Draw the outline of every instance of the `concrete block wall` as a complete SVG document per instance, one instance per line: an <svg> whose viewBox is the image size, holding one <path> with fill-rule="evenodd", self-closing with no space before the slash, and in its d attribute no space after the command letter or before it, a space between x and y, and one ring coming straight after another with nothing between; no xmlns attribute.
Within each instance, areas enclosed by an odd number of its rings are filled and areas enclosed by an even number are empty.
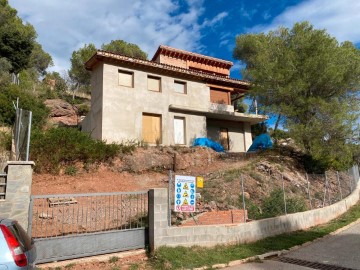
<svg viewBox="0 0 360 270"><path fill-rule="evenodd" d="M28 215L31 192L32 176L34 162L30 161L11 161L7 163L5 170L7 175L6 180L6 191L5 200L0 201L0 217L16 219L23 227L26 230L28 226Z"/></svg>
<svg viewBox="0 0 360 270"><path fill-rule="evenodd" d="M149 192L149 224L150 248L153 250L161 246L191 246L195 245L204 246L214 246L218 244L244 243L251 242L275 235L308 228L314 226L325 223L333 219L346 212L352 206L358 202L360 190L360 181L358 181L355 190L346 198L341 201L329 206L304 212L296 213L247 223L222 225L202 225L181 227L173 226L168 226L168 204L167 189L154 189Z"/></svg>

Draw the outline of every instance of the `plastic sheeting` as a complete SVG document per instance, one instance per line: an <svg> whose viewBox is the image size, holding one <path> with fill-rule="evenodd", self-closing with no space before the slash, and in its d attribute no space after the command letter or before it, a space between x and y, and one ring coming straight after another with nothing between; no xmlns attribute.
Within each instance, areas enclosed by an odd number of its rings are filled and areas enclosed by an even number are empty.
<svg viewBox="0 0 360 270"><path fill-rule="evenodd" d="M211 140L207 138L196 138L194 141L193 146L203 146L208 147L216 151L217 152L224 152L224 150L223 146L218 143Z"/></svg>
<svg viewBox="0 0 360 270"><path fill-rule="evenodd" d="M267 149L272 148L273 144L269 134L265 133L256 137L247 152L251 152L253 151Z"/></svg>

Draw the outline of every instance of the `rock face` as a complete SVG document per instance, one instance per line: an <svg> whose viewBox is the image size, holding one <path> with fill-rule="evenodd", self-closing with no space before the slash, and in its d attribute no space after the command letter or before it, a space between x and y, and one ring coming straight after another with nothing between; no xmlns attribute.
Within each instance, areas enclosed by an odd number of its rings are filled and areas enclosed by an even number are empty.
<svg viewBox="0 0 360 270"><path fill-rule="evenodd" d="M54 124L55 125L76 126L78 124L77 109L76 107L65 101L60 99L54 99L50 100L47 100L44 102L47 107L51 110L49 115L50 119L50 123Z"/></svg>

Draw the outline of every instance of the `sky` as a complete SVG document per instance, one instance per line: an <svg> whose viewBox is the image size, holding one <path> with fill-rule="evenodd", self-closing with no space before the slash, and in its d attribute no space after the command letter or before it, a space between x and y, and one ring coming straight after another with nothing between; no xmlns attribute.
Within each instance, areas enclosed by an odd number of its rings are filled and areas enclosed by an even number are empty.
<svg viewBox="0 0 360 270"><path fill-rule="evenodd" d="M160 44L166 45L235 62L231 72L231 77L241 78L240 71L242 65L231 57L235 44L235 37L241 34L265 32L276 29L279 25L291 28L294 23L307 20L318 29L326 29L329 34L337 38L340 42L348 40L360 47L360 0L210 0L100 0L8 0L10 5L18 11L18 16L25 22L32 24L36 29L38 36L37 40L52 57L54 65L50 70L57 71L61 74L70 68L71 53L87 44L92 43L99 49L103 43L108 43L112 40L120 39L136 44L143 50L148 53L150 60Z"/></svg>

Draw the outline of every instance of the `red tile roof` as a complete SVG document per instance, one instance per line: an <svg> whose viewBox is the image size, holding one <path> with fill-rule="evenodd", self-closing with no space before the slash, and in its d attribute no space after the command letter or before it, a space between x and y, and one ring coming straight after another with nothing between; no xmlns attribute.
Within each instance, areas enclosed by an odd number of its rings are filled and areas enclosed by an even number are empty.
<svg viewBox="0 0 360 270"><path fill-rule="evenodd" d="M129 68L135 67L139 67L163 73L166 73L182 77L190 78L200 80L209 83L213 83L221 85L225 85L230 86L236 88L248 88L249 82L242 80L235 79L199 71L187 69L175 66L164 64L159 63L152 61L140 59L101 50L98 50L85 64L86 70L92 70L97 63L102 62L107 62L129 66Z"/></svg>
<svg viewBox="0 0 360 270"><path fill-rule="evenodd" d="M151 61L155 61L159 54L167 55L170 56L184 60L191 60L197 62L204 63L204 62L208 64L208 65L219 66L229 69L234 65L231 61L227 61L225 60L212 57L191 52L163 45L160 45L153 57Z"/></svg>

